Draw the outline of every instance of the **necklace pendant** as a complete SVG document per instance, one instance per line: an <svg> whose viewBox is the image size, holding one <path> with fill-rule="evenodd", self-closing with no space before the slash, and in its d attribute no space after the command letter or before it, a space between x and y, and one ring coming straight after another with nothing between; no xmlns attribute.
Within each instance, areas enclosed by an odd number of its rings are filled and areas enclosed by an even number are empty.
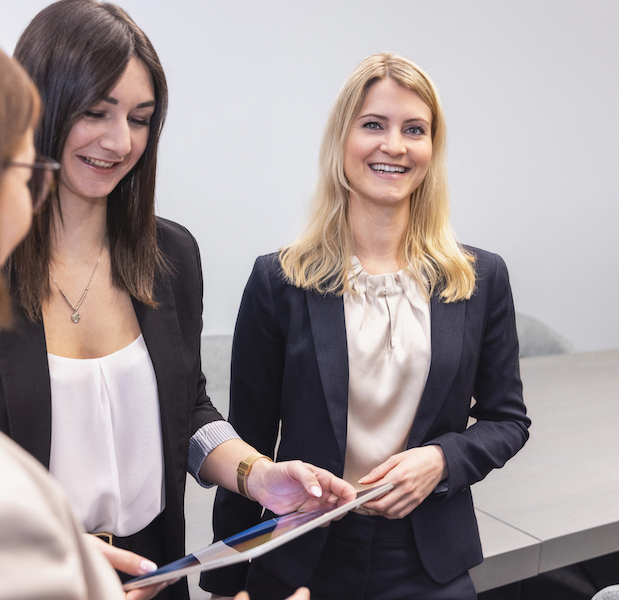
<svg viewBox="0 0 619 600"><path fill-rule="evenodd" d="M71 318L72 322L76 324L79 322L80 318L80 314L76 311L72 314Z"/></svg>

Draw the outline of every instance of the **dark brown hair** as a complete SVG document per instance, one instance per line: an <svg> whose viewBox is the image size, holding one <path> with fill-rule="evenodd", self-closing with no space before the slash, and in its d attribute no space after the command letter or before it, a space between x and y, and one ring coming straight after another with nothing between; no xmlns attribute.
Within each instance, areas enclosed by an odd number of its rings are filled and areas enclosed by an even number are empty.
<svg viewBox="0 0 619 600"><path fill-rule="evenodd" d="M89 0L60 0L39 12L20 37L15 50L15 57L32 77L40 92L45 112L35 143L38 152L60 161L69 132L78 119L88 110L107 96L122 75L131 57L141 60L151 75L155 92L156 107L150 122L150 134L145 152L132 170L108 196L107 225L110 247L112 275L114 284L145 304L154 306L153 291L155 274L164 264L157 246L154 200L158 141L167 111L167 84L161 63L149 39L125 11L116 5ZM62 218L57 194L35 218L30 234L14 253L11 268L20 300L28 317L32 320L38 319L42 302L50 295L49 266L51 258L50 232L55 212Z"/></svg>
<svg viewBox="0 0 619 600"><path fill-rule="evenodd" d="M30 126L34 126L39 115L40 103L36 89L26 73L17 62L10 58L0 49L0 184L3 178L6 163L12 159ZM10 302L3 276L0 274L0 330L10 325Z"/></svg>

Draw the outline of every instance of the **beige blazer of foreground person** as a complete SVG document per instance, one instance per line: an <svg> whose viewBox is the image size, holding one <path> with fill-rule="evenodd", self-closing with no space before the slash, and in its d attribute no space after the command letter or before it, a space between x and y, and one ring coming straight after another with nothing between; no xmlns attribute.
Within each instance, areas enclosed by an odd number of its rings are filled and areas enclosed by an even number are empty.
<svg viewBox="0 0 619 600"><path fill-rule="evenodd" d="M62 598L66 600L87 598L91 600L111 600L124 598L118 577L112 567L94 545L98 541L85 534L70 509L63 492L41 465L4 434L0 434L0 471L2 478L0 491L0 600L18 600L36 598ZM29 586L23 586L26 579Z"/></svg>

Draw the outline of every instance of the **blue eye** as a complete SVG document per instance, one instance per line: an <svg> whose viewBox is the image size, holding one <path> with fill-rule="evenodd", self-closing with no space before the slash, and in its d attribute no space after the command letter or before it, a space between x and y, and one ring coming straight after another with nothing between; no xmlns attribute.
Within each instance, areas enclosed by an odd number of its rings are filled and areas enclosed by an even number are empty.
<svg viewBox="0 0 619 600"><path fill-rule="evenodd" d="M377 130L382 129L381 125L377 122L368 122L364 124L363 123L363 127L367 129L373 130Z"/></svg>
<svg viewBox="0 0 619 600"><path fill-rule="evenodd" d="M411 126L405 130L407 134L408 133L415 135L424 135L425 131L423 127L419 126Z"/></svg>

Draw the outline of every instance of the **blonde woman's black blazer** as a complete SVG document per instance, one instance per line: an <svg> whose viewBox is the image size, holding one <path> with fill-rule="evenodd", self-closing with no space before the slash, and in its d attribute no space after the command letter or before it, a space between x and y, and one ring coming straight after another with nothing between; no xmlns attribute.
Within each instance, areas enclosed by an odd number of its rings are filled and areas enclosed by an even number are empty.
<svg viewBox="0 0 619 600"><path fill-rule="evenodd" d="M437 582L447 582L482 561L480 541L469 487L506 462L522 447L528 436L529 421L522 398L515 315L506 266L499 256L474 248L477 287L472 299L446 304L435 295L431 299L431 368L408 442L408 448L430 444L441 444L449 469L447 494L433 494L408 516L426 572ZM237 322L233 348L230 420L242 438L264 453L273 456L281 420L281 439L277 460L301 459L342 475L346 443L348 381L348 364L343 297L304 291L285 282L276 254L258 258L245 290ZM317 562L327 529L316 530L252 562L247 583L247 564L203 575L206 589L229 595L245 586L251 592L252 569L261 569L293 588L305 583ZM216 539L230 536L260 521L260 506L237 495L219 489L214 518ZM470 415L478 421L467 429Z"/></svg>
<svg viewBox="0 0 619 600"><path fill-rule="evenodd" d="M184 492L189 439L201 425L222 418L210 402L205 389L205 379L200 367L200 340L202 324L202 276L199 252L195 240L186 229L170 221L158 219L158 242L169 263L168 272L157 277L155 291L158 308L152 309L134 300L134 307L156 374L160 406L164 453L165 484L164 541L165 555L170 562L184 555ZM42 322L30 323L18 312L16 330L0 335L0 428L49 469L51 430L51 395L45 336ZM187 597L186 589L180 592L176 597ZM141 435L138 428L134 434Z"/></svg>

